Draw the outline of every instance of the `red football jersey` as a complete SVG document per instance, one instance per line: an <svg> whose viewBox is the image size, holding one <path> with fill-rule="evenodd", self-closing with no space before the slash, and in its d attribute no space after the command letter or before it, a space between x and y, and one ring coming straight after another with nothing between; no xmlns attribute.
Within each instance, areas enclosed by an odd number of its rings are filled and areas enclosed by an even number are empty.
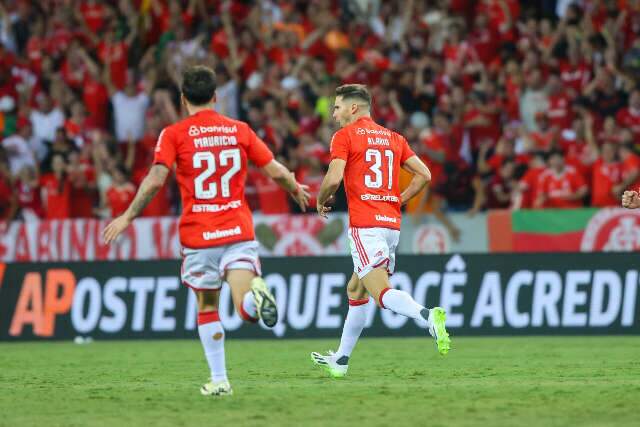
<svg viewBox="0 0 640 427"><path fill-rule="evenodd" d="M563 172L558 175L550 169L547 169L540 178L540 192L548 196L544 207L549 208L574 208L583 207L582 200L567 200L567 197L572 195L581 189L587 187L585 180L573 167L567 166Z"/></svg>
<svg viewBox="0 0 640 427"><path fill-rule="evenodd" d="M124 213L127 209L129 205L133 200L135 198L136 190L134 186L130 184L127 184L120 188L113 186L109 187L106 193L106 197L111 211L111 217L114 218Z"/></svg>
<svg viewBox="0 0 640 427"><path fill-rule="evenodd" d="M45 216L46 219L63 219L70 218L71 212L71 185L69 180L65 177L61 180L56 177L53 173L44 174L40 179L40 185L44 192L44 200L46 205Z"/></svg>
<svg viewBox="0 0 640 427"><path fill-rule="evenodd" d="M635 155L631 155L626 159L622 163L622 176L623 180L627 180L633 173L640 171L640 157ZM629 189L635 189L640 187L640 175L633 184L629 185Z"/></svg>
<svg viewBox="0 0 640 427"><path fill-rule="evenodd" d="M159 137L155 152L154 164L162 164L170 168L176 163L176 178L180 189L183 211L180 221L180 239L183 246L190 248L202 248L218 246L255 239L251 212L245 200L244 193L248 159L258 167L263 167L273 160L273 155L264 143L246 123L228 118L211 110L200 112L164 129Z"/></svg>
<svg viewBox="0 0 640 427"><path fill-rule="evenodd" d="M331 160L338 158L347 161L344 176L344 184L347 197L351 227L382 227L400 230L401 218L401 209L399 174L400 167L411 157L415 155L404 137L377 124L370 117L363 117L335 133L331 142Z"/></svg>
<svg viewBox="0 0 640 427"><path fill-rule="evenodd" d="M624 108L618 112L616 117L618 124L627 128L631 130L634 136L634 143L636 144L640 143L640 110L634 110L630 108Z"/></svg>
<svg viewBox="0 0 640 427"><path fill-rule="evenodd" d="M620 203L617 197L612 193L613 187L622 181L622 173L621 166L618 162L612 163L605 163L602 159L598 159L593 166L592 184L591 201L591 205L597 207L616 206Z"/></svg>

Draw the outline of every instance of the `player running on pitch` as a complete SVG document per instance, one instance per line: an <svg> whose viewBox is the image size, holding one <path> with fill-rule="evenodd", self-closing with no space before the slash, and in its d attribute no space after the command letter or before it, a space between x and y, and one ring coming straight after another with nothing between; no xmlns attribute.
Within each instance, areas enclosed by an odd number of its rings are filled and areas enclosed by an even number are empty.
<svg viewBox="0 0 640 427"><path fill-rule="evenodd" d="M226 374L224 349L224 331L218 315L219 293L223 281L229 283L234 304L241 317L246 321L256 323L260 318L268 328L276 324L278 316L275 300L262 279L251 213L244 197L248 159L290 193L304 211L308 205L309 194L304 186L298 184L290 171L276 161L264 142L258 138L246 123L228 118L214 111L216 80L215 73L207 67L195 66L185 71L181 91L181 101L190 116L164 129L158 138L153 165L126 212L111 222L103 232L104 242L111 243L128 227L157 193L175 164L177 180L180 188L183 209L179 229L183 258L181 273L182 283L196 291L198 306L198 332L211 373L211 380L201 387L202 395L229 395L233 393Z"/></svg>
<svg viewBox="0 0 640 427"><path fill-rule="evenodd" d="M446 312L438 306L428 310L416 302L407 292L390 288L389 274L393 273L395 265L395 251L399 241L401 217L400 208L419 192L431 179L430 171L411 149L404 137L377 124L370 117L371 97L365 85L351 84L337 87L333 116L342 128L334 134L331 143L331 162L318 194L317 211L324 218L331 209L326 205L344 179L350 220L349 239L354 266L354 272L347 286L349 308L338 350L324 355L313 351L311 355L314 362L325 369L334 377L344 377L347 372L349 358L365 325L366 319L366 305L370 294L381 307L414 319L428 330L435 339L439 353L443 355L449 353L450 339L445 327ZM399 187L399 172L400 166L414 175L407 189L401 194Z"/></svg>

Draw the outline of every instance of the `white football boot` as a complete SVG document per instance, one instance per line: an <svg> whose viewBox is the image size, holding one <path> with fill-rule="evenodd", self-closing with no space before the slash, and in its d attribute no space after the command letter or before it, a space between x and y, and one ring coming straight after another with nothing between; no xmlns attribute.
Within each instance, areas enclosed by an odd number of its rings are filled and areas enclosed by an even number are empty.
<svg viewBox="0 0 640 427"><path fill-rule="evenodd" d="M339 358L333 351L328 351L325 355L317 352L311 352L311 358L314 363L328 372L331 377L336 378L341 378L346 376L348 369L348 356L343 356Z"/></svg>
<svg viewBox="0 0 640 427"><path fill-rule="evenodd" d="M231 386L228 380L217 382L210 381L202 386L200 390L203 396L229 396L233 394Z"/></svg>

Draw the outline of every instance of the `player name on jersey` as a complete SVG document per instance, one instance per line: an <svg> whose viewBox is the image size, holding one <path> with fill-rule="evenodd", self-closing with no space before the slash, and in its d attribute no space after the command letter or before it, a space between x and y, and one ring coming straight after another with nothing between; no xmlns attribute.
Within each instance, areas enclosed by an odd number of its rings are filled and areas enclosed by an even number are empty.
<svg viewBox="0 0 640 427"><path fill-rule="evenodd" d="M246 123L231 119L211 110L203 110L173 125L166 127L160 135L156 149L154 163L162 164L171 169L176 165L176 175L180 190L183 209L179 229L181 245L188 248L205 248L254 239L252 215L244 199L244 188L249 160L258 167L263 167L273 160L273 155L263 141L259 139Z"/></svg>
<svg viewBox="0 0 640 427"><path fill-rule="evenodd" d="M402 135L376 124L370 117L361 117L353 123L344 127L334 134L331 143L331 159L341 159L345 161L344 183L348 202L351 227L380 227L398 230L401 223L399 170L408 159L415 155Z"/></svg>

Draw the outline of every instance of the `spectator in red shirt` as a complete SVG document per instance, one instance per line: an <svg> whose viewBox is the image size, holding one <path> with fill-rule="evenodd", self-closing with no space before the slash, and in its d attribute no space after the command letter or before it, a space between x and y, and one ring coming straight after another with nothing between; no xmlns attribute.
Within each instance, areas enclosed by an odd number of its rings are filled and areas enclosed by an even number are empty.
<svg viewBox="0 0 640 427"><path fill-rule="evenodd" d="M44 201L46 215L45 219L63 219L70 218L71 214L71 185L66 172L67 164L62 154L54 154L51 160L51 166L52 172L46 174L41 177L40 185L43 193L42 198Z"/></svg>
<svg viewBox="0 0 640 427"><path fill-rule="evenodd" d="M95 168L91 165L87 151L91 147L83 148L83 155L77 152L70 153L67 169L69 180L71 184L71 195L73 202L71 208L71 216L74 218L87 218L93 216L94 203L97 199L97 189Z"/></svg>
<svg viewBox="0 0 640 427"><path fill-rule="evenodd" d="M622 180L621 165L617 162L616 155L616 147L610 143L604 143L600 150L600 156L593 165L592 174L592 182L591 205L597 207L618 206L621 193L615 191L616 187Z"/></svg>
<svg viewBox="0 0 640 427"><path fill-rule="evenodd" d="M45 213L43 209L39 185L39 178L36 170L30 167L24 167L20 172L16 185L17 198L20 211L20 217L25 221L33 221L44 217Z"/></svg>
<svg viewBox="0 0 640 427"><path fill-rule="evenodd" d="M565 165L564 157L561 151L554 150L549 153L548 167L540 178L540 189L538 193L538 197L535 203L535 207L554 208L578 208L583 206L583 200L588 192L588 187L584 179L573 167Z"/></svg>
<svg viewBox="0 0 640 427"><path fill-rule="evenodd" d="M541 189L540 179L546 169L546 165L543 152L534 152L530 158L527 170L524 175L520 178L518 188L519 191L514 202L514 208L530 209L533 208L535 203L538 198L540 189Z"/></svg>
<svg viewBox="0 0 640 427"><path fill-rule="evenodd" d="M529 137L533 144L533 150L549 151L555 147L559 139L559 133L557 127L552 127L547 113L543 111L540 111L535 114L535 119L538 130L529 133Z"/></svg>
<svg viewBox="0 0 640 427"><path fill-rule="evenodd" d="M619 147L619 155L621 162L622 182L613 188L615 193L621 193L626 190L635 190L640 189L640 157L635 153L631 144L624 144Z"/></svg>
<svg viewBox="0 0 640 427"><path fill-rule="evenodd" d="M107 17L108 11L102 1L94 0L85 0L80 3L79 9L85 24L90 31L95 34L98 34L103 27Z"/></svg>
<svg viewBox="0 0 640 427"><path fill-rule="evenodd" d="M617 122L620 126L628 128L633 132L635 144L640 144L640 89L636 89L630 94L628 106L618 111L616 116Z"/></svg>
<svg viewBox="0 0 640 427"><path fill-rule="evenodd" d="M555 127L560 131L571 128L573 115L570 98L565 94L560 77L555 74L553 74L548 77L547 86L549 107L546 113L552 128Z"/></svg>
<svg viewBox="0 0 640 427"><path fill-rule="evenodd" d="M106 195L107 203L110 210L111 217L115 218L125 212L129 205L134 199L136 190L134 185L128 181L126 171L121 165L117 165L112 172L112 186L107 190Z"/></svg>

